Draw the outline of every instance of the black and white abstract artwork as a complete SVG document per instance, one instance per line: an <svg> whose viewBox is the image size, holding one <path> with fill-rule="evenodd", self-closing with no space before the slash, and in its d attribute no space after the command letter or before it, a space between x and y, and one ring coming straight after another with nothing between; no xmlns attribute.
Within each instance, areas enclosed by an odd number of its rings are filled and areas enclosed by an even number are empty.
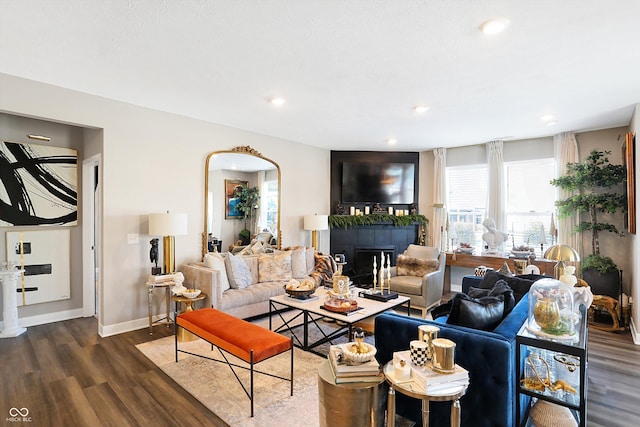
<svg viewBox="0 0 640 427"><path fill-rule="evenodd" d="M7 261L14 264L24 271L16 289L18 306L70 299L70 229L65 227L60 229L41 229L34 231L6 231L7 253Z"/></svg>
<svg viewBox="0 0 640 427"><path fill-rule="evenodd" d="M9 142L0 142L0 226L47 225L77 225L77 151L72 149L40 145Z"/></svg>

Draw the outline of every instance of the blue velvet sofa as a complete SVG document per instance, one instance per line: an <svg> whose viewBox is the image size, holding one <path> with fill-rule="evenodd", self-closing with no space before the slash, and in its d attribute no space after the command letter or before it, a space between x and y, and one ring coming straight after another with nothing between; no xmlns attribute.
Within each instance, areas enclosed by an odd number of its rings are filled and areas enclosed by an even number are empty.
<svg viewBox="0 0 640 427"><path fill-rule="evenodd" d="M408 350L410 341L418 338L418 326L425 324L433 324L440 328L439 337L450 339L456 343L455 362L468 370L470 375L470 384L466 394L461 400L461 425L471 427L510 427L516 424L515 390L517 377L515 359L516 355L515 338L518 331L527 319L528 313L528 295L524 294L514 308L493 331L484 331L454 325L446 324L446 317L440 317L433 321L410 317L394 313L384 313L375 319L375 341L377 349L376 357L380 363L384 364L390 361L394 351ZM421 402L396 393L396 412L421 424ZM450 402L430 402L430 426L448 426L450 418ZM528 396L521 396L521 408L527 408Z"/></svg>

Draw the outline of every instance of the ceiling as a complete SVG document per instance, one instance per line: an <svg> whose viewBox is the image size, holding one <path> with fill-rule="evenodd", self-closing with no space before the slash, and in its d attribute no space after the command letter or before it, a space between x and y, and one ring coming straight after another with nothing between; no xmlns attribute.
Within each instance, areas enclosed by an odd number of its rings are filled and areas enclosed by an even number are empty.
<svg viewBox="0 0 640 427"><path fill-rule="evenodd" d="M100 1L68 0L0 0L0 72L105 97L329 149L414 151L482 143L497 139L521 139L629 125L634 105L640 102L640 1L634 0L368 0L122 0ZM479 31L479 25L493 17L506 17L511 23L503 33L489 37ZM267 101L278 95L288 101L278 108ZM558 123L551 126L539 117L553 114ZM412 108L425 104L431 109L420 115ZM387 145L388 138L398 139L394 146Z"/></svg>

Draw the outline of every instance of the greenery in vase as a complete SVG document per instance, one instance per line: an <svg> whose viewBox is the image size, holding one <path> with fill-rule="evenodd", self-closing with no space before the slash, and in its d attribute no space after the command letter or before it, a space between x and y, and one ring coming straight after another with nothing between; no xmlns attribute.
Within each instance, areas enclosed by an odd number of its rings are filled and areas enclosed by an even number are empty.
<svg viewBox="0 0 640 427"><path fill-rule="evenodd" d="M383 222L391 222L396 226L406 226L417 223L424 224L428 224L428 219L423 215L411 215L397 216L385 214L371 214L367 215L329 215L329 228L348 228L357 226L377 224Z"/></svg>
<svg viewBox="0 0 640 427"><path fill-rule="evenodd" d="M236 206L237 210L241 213L244 220L244 230L241 230L240 237L244 238L243 233L250 236L250 233L247 229L247 220L251 220L255 211L258 207L258 202L260 198L260 193L258 187L244 187L241 189L236 190L234 195L238 200Z"/></svg>
<svg viewBox="0 0 640 427"><path fill-rule="evenodd" d="M625 193L621 192L626 179L626 170L624 166L611 164L608 157L611 151L601 151L593 149L583 162L567 164L567 174L551 181L552 185L570 191L577 191L578 193L567 198L556 202L560 218L570 217L578 212L583 218L571 233L591 232L591 242L592 254L584 258L581 264L582 270L595 269L603 274L618 269L611 258L600 255L599 232L610 232L618 235L622 235L615 225L604 221L598 215L622 213L627 212L627 198Z"/></svg>

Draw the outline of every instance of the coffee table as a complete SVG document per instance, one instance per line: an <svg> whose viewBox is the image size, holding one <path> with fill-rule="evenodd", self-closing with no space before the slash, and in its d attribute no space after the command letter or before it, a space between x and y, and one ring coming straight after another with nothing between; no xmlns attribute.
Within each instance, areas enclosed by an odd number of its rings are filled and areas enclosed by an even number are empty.
<svg viewBox="0 0 640 427"><path fill-rule="evenodd" d="M348 333L348 337L352 336L353 324L377 315L385 311L407 304L407 314L410 315L410 298L401 295L386 302L373 300L358 296L354 297L358 303L358 310L346 314L333 312L323 308L325 297L328 290L321 287L308 299L304 300L291 297L287 294L271 297L269 303L269 329L276 332L289 331L292 335L295 345L303 350L312 352L323 357L327 355L313 349L323 344L329 342ZM335 331L328 334L324 332L317 322L323 318L327 318L342 322L343 326ZM323 337L314 342L309 342L309 325L314 325L321 333ZM299 310L298 314L287 320L282 315L283 308ZM274 330L272 320L274 314L278 315L283 324ZM353 294L357 295L365 289L353 288ZM303 330L301 336L295 332L301 326Z"/></svg>

